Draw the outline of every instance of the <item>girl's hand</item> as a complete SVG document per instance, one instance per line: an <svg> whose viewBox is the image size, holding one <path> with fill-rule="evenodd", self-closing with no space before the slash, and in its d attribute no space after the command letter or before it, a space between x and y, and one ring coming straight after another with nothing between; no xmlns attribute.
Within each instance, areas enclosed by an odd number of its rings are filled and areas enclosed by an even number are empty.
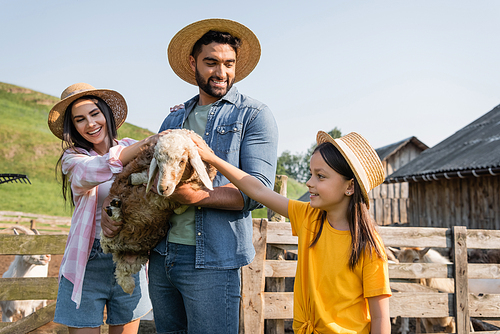
<svg viewBox="0 0 500 334"><path fill-rule="evenodd" d="M204 140L198 136L194 134L191 134L191 138L193 141L198 147L198 151L200 155L201 159L209 163L212 163L214 158L216 157L212 150L210 148Z"/></svg>
<svg viewBox="0 0 500 334"><path fill-rule="evenodd" d="M143 143L148 144L152 143L155 144L156 144L158 140L161 136L165 135L172 131L171 129L167 129L169 130L165 130L157 134L150 136L143 140L146 141Z"/></svg>

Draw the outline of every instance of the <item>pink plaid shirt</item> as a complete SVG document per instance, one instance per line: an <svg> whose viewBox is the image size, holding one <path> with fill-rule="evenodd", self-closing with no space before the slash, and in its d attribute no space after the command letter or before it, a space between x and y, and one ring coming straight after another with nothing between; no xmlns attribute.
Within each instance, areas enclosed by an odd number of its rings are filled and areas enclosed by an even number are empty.
<svg viewBox="0 0 500 334"><path fill-rule="evenodd" d="M71 298L79 308L81 300L83 281L86 266L95 235L95 222L97 202L97 189L99 184L113 179L116 174L122 171L123 165L119 158L120 154L124 147L131 145L138 141L128 138L124 138L111 148L107 154L100 156L93 150L89 152L81 148L78 153L65 152L62 159L62 172L66 174L71 185L75 207L66 246L59 273L59 279L63 276L74 284L73 292Z"/></svg>

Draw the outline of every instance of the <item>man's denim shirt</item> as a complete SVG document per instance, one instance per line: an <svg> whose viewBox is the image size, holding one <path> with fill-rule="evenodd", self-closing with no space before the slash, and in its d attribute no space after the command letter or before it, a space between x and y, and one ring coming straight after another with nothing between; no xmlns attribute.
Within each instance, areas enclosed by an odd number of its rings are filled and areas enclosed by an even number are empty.
<svg viewBox="0 0 500 334"><path fill-rule="evenodd" d="M264 184L273 190L277 159L278 129L274 118L269 108L263 103L242 94L233 86L225 96L214 103L209 111L205 134L203 138L213 150L216 155L259 179ZM240 211L222 210L197 207L195 215L196 235L196 268L213 268L228 269L241 267L248 264L253 260L255 252L252 242L253 225L250 211L263 206L241 193L244 199L244 208ZM198 95L185 103L185 108L171 113L166 117L159 131L175 128L181 128L190 113L198 102ZM226 185L230 181L218 172L213 182L214 187ZM166 237L154 249L161 254L166 255Z"/></svg>

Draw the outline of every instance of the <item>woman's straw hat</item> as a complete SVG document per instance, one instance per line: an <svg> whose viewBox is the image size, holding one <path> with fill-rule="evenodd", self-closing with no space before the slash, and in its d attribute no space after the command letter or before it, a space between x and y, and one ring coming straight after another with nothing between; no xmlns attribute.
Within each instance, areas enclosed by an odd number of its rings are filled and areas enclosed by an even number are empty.
<svg viewBox="0 0 500 334"><path fill-rule="evenodd" d="M317 144L328 142L332 143L341 153L347 161L355 175L358 182L361 188L365 202L369 208L368 192L377 186L383 183L385 176L384 169L379 157L376 152L366 139L357 133L353 132L334 140L327 132L319 131L317 135Z"/></svg>
<svg viewBox="0 0 500 334"><path fill-rule="evenodd" d="M259 41L254 33L247 27L235 21L224 19L205 19L191 24L179 31L172 39L167 49L167 56L171 67L176 74L182 79L190 84L197 85L194 72L190 66L189 57L192 52L194 44L206 33L211 30L228 33L240 39L241 45L238 52L236 65L235 82L242 80L254 70L260 58L261 50Z"/></svg>
<svg viewBox="0 0 500 334"><path fill-rule="evenodd" d="M115 119L116 130L124 123L127 115L127 105L123 96L119 93L115 91L107 89L97 89L90 85L85 83L78 83L70 86L63 91L61 95L61 101L55 104L51 110L48 117L48 124L50 129L55 136L63 140L64 117L67 107L74 101L83 96L95 96L100 98L105 101L112 111Z"/></svg>

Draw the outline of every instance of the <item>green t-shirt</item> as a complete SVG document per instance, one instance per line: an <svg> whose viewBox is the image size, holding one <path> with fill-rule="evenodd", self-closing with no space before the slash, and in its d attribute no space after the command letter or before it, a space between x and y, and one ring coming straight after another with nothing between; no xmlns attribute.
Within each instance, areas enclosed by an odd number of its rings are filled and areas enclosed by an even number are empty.
<svg viewBox="0 0 500 334"><path fill-rule="evenodd" d="M170 218L170 225L171 225L167 241L181 244L192 245L196 245L195 226L195 207L190 206L185 212L179 215L175 214ZM194 109L190 114L184 123L183 128L192 130L201 136L203 136L206 128L208 113L211 108L212 104L207 105L196 105Z"/></svg>

